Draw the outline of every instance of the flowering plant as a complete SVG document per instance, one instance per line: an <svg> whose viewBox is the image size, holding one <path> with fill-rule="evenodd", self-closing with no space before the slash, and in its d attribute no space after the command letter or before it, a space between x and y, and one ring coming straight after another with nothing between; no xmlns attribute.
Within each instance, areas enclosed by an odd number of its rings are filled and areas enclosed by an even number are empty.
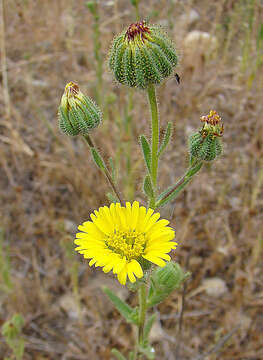
<svg viewBox="0 0 263 360"><path fill-rule="evenodd" d="M113 273L122 285L126 285L139 294L139 307L132 308L109 289L103 289L109 298L126 320L138 328L134 349L129 355L130 360L146 357L150 359L154 359L154 352L149 342L149 333L156 317L147 315L147 311L166 299L172 291L180 287L189 275L183 271L179 265L171 260L169 253L176 249L175 232L166 219L160 219L160 214L156 210L174 200L200 170L205 162L215 160L222 152L221 140L223 133L223 127L220 116L213 110L207 115L201 117L202 128L189 137L189 166L182 178L159 194L158 185L158 167L160 158L170 141L172 133L172 124L168 123L162 142L160 143L159 117L156 96L156 86L161 83L173 73L178 62L178 56L173 42L160 27L142 22L137 22L132 24L113 40L109 56L109 67L118 82L131 88L139 88L147 93L151 117L151 140L141 134L139 138L146 170L142 189L147 199L147 206L143 206L133 199L132 203L124 200L112 173L108 168L107 163L97 149L91 137L91 132L102 122L102 113L97 105L88 97L82 93L77 85L72 82L67 84L58 111L60 130L70 136L82 135L89 147L94 162L108 180L113 192L110 206L103 206L90 215L90 219L81 224L75 240L76 249L85 259L89 259L89 266L102 267L103 273ZM112 349L118 359L126 359L118 350Z"/></svg>

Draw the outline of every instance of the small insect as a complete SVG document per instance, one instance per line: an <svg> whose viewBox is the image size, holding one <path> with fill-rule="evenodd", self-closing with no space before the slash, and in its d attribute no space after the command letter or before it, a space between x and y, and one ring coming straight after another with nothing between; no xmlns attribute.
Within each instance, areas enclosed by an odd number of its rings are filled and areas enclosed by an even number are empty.
<svg viewBox="0 0 263 360"><path fill-rule="evenodd" d="M178 84L179 86L180 82L180 77L177 72L176 74L175 72L175 77Z"/></svg>

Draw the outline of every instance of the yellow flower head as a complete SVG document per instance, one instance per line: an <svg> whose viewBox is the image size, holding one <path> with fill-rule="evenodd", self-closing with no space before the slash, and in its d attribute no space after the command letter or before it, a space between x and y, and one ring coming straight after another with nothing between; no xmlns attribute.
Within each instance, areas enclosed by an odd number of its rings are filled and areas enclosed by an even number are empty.
<svg viewBox="0 0 263 360"><path fill-rule="evenodd" d="M146 209L136 201L131 204L127 201L126 206L122 206L118 203L112 203L110 207L104 206L95 211L91 216L91 221L87 221L78 227L81 232L77 233L75 242L78 246L75 250L84 256L84 258L91 259L89 265L101 266L106 274L112 270L115 275L116 273L120 283L126 285L127 275L131 282L136 282L135 276L139 278L143 277L143 271L140 263L145 259L157 265L162 267L166 264L164 260L170 261L170 257L168 254L171 250L176 248L177 243L173 241L175 234L174 230L168 226L169 221L164 219L159 220L160 214L155 212L151 209Z"/></svg>

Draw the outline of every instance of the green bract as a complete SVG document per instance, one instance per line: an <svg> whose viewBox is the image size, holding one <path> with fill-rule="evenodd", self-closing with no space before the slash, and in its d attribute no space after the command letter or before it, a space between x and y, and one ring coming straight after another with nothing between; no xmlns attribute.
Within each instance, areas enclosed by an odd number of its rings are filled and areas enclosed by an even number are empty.
<svg viewBox="0 0 263 360"><path fill-rule="evenodd" d="M83 94L79 89L78 85L71 82L66 85L64 93L62 97L60 105L58 110L59 126L61 131L68 135L75 136L79 134L83 135L88 134L91 130L99 125L101 121L101 112L97 105L88 97Z"/></svg>
<svg viewBox="0 0 263 360"><path fill-rule="evenodd" d="M221 155L222 151L221 137L223 134L223 126L221 122L221 118L219 116L216 112L211 110L209 115L203 116L202 115L201 120L204 124L201 130L195 133L189 137L189 147L190 155L194 158L205 161L212 161L217 157Z"/></svg>
<svg viewBox="0 0 263 360"><path fill-rule="evenodd" d="M159 84L161 81L170 76L178 61L176 51L172 42L162 30L159 26L153 25L147 25L143 22L138 22L130 25L126 31L124 31L114 39L112 47L110 51L109 65L117 81L125 85L145 89L151 84Z"/></svg>

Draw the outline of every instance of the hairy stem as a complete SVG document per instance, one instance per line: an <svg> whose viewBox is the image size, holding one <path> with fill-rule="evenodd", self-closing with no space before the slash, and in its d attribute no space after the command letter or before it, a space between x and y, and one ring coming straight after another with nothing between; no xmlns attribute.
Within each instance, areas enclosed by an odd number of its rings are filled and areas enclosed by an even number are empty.
<svg viewBox="0 0 263 360"><path fill-rule="evenodd" d="M158 109L156 97L155 89L154 85L150 84L148 88L148 97L150 106L152 121L152 137L151 142L152 140L151 147L151 176L152 182L154 189L154 195L152 199L150 199L150 207L154 207L155 203L155 196L157 184L158 164L158 156L159 134L159 128Z"/></svg>
<svg viewBox="0 0 263 360"><path fill-rule="evenodd" d="M103 168L100 168L104 174L112 188L113 191L120 202L122 206L124 206L124 202L120 193L115 185L111 175L109 171L104 162L104 164ZM95 149L98 154L98 152L93 141L90 136L91 135L83 135L83 136L85 140L88 144L90 148L91 149Z"/></svg>
<svg viewBox="0 0 263 360"><path fill-rule="evenodd" d="M197 161L189 168L184 176L173 186L170 189L160 200L156 202L155 206L154 210L155 209L168 203L169 201L174 200L187 184L191 181L193 177L201 168L203 164L203 162L201 161Z"/></svg>
<svg viewBox="0 0 263 360"><path fill-rule="evenodd" d="M140 288L139 291L139 323L138 340L139 344L141 344L143 340L144 334L144 327L145 323L146 313L147 305L146 307L147 293L147 284L145 283L143 283Z"/></svg>

